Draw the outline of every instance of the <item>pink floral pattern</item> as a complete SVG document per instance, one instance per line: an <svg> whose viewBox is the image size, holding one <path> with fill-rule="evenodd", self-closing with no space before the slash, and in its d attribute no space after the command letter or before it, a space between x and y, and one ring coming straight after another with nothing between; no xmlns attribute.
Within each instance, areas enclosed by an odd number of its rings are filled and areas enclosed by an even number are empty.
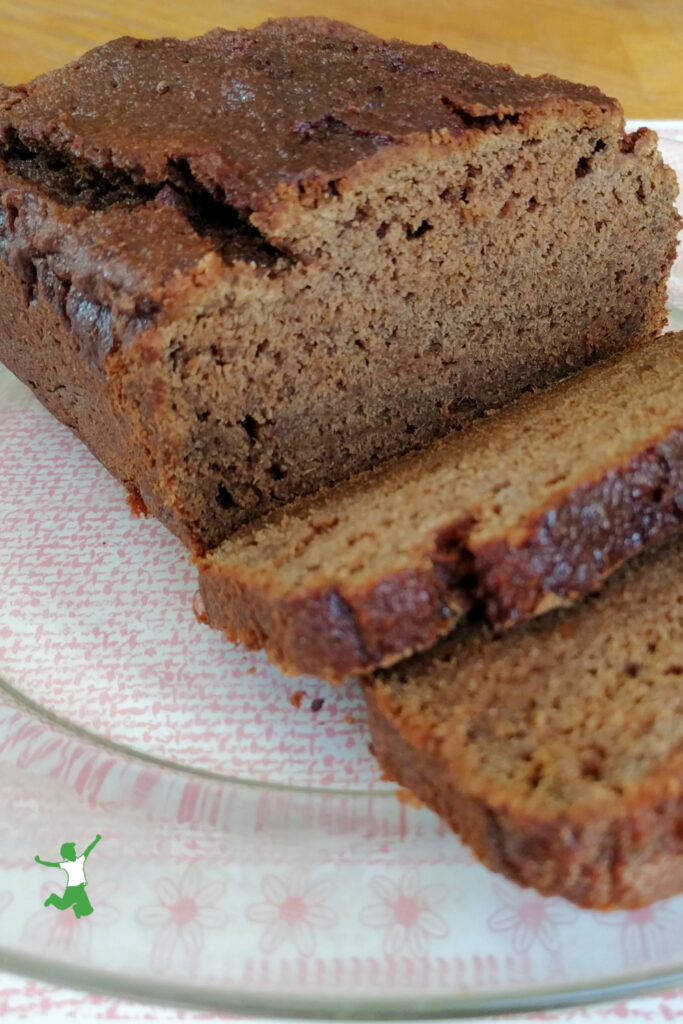
<svg viewBox="0 0 683 1024"><path fill-rule="evenodd" d="M69 960L76 959L82 963L91 959L91 948L94 937L100 930L110 928L120 920L119 910L111 903L115 887L114 883L107 879L91 881L86 889L95 912L91 915L77 919L71 910L61 911L43 905L46 898L53 892L61 892L63 885L58 876L54 880L43 882L40 891L40 909L28 918L22 936L33 948L62 957L66 954Z"/></svg>
<svg viewBox="0 0 683 1024"><path fill-rule="evenodd" d="M154 970L169 971L178 957L191 967L198 962L204 943L204 929L220 928L225 923L226 915L217 904L225 890L225 883L218 880L205 882L197 865L190 863L177 883L166 877L159 878L155 886L158 902L140 908L136 915L136 921L155 930L151 953L151 963Z"/></svg>
<svg viewBox="0 0 683 1024"><path fill-rule="evenodd" d="M0 891L0 914L1 916L11 903L13 899L13 893L6 891Z"/></svg>
<svg viewBox="0 0 683 1024"><path fill-rule="evenodd" d="M491 931L499 933L510 933L512 948L516 953L523 954L529 951L534 945L538 944L550 953L557 953L561 947L560 927L576 921L577 910L563 900L542 898L531 889L520 889L507 883L497 881L491 886L501 905L488 919L488 925Z"/></svg>
<svg viewBox="0 0 683 1024"><path fill-rule="evenodd" d="M651 906L633 910L599 914L594 915L601 925L619 928L624 966L628 968L636 968L663 961L673 953L679 951L683 945L683 915L665 903L659 903Z"/></svg>
<svg viewBox="0 0 683 1024"><path fill-rule="evenodd" d="M247 907L246 915L249 920L265 926L260 942L262 953L271 954L284 945L293 946L301 956L309 957L314 954L316 947L316 929L332 928L337 922L337 914L326 904L334 890L333 884L327 880L309 881L306 872L297 868L284 878L269 873L262 879L261 888L265 901Z"/></svg>
<svg viewBox="0 0 683 1024"><path fill-rule="evenodd" d="M310 712L320 684L305 681L306 699L297 710L288 700L296 686L270 665L262 652L248 652L231 645L223 635L197 622L192 611L198 577L182 544L154 519L134 519L124 491L69 430L60 424L5 369L0 369L3 390L0 399L0 640L2 677L48 711L97 735L167 760L227 775L307 786L382 786L367 745L361 692L355 686L321 691L326 700L320 714ZM50 507L49 530L45 528L44 513Z"/></svg>
<svg viewBox="0 0 683 1024"><path fill-rule="evenodd" d="M416 869L408 869L397 882L384 875L378 875L371 881L371 887L378 900L361 909L360 920L365 926L384 930L383 949L386 955L394 956L400 953L409 953L419 957L426 956L430 939L445 939L449 933L448 924L435 908L442 906L447 894L445 886L435 884L421 885L419 873Z"/></svg>

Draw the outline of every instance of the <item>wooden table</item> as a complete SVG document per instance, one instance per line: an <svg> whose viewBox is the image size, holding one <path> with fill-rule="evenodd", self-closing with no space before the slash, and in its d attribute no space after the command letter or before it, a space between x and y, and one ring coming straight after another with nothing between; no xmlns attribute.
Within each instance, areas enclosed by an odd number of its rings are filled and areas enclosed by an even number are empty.
<svg viewBox="0 0 683 1024"><path fill-rule="evenodd" d="M488 61L511 63L517 70L534 73L547 71L593 84L621 99L628 117L683 118L683 0L85 0L0 0L0 81L14 84L61 64L97 44L120 34L194 36L218 24L226 27L251 26L268 17L315 12L347 20L386 37L397 36L421 43L439 40Z"/></svg>

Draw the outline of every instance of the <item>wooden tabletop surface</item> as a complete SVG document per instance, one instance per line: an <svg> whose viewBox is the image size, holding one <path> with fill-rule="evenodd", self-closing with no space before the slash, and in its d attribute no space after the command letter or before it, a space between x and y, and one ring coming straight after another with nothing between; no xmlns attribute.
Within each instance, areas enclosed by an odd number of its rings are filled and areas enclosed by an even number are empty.
<svg viewBox="0 0 683 1024"><path fill-rule="evenodd" d="M683 118L683 0L0 0L0 81L15 84L74 58L85 50L119 34L193 36L219 24L229 28L254 25L268 17L316 13L344 19L386 37L398 36L418 43L439 40L488 61L509 63L522 72L547 72L597 85L621 100L628 117Z"/></svg>

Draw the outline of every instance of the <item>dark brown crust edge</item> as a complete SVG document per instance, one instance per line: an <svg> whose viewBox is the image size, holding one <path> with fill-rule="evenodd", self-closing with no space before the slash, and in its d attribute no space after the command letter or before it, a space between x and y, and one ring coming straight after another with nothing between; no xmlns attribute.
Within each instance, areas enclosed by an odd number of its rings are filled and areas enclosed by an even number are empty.
<svg viewBox="0 0 683 1024"><path fill-rule="evenodd" d="M548 596L562 603L576 600L595 590L605 578L625 561L670 535L683 523L683 430L683 426L673 429L658 441L649 444L623 465L611 468L598 480L582 484L535 519L517 544L504 539L472 550L479 594L485 602L487 619L493 626L506 626L532 617Z"/></svg>
<svg viewBox="0 0 683 1024"><path fill-rule="evenodd" d="M441 532L434 547L414 569L389 574L364 590L342 593L335 588L283 598L226 570L212 558L199 560L200 588L209 624L250 649L265 648L271 660L289 674L310 673L333 682L398 660L408 653L427 648L452 627L474 600L483 600L490 623L502 626L527 619L551 606L573 601L595 590L601 582L627 559L671 534L683 523L683 429L677 428L658 442L650 444L622 466L609 468L598 481L587 482L563 494L561 500L527 525L513 543L507 537L473 550L468 542L468 527L460 522Z"/></svg>
<svg viewBox="0 0 683 1024"><path fill-rule="evenodd" d="M622 801L616 795L609 813L574 821L560 816L554 821L543 821L517 813L504 805L495 806L472 794L457 779L450 777L446 766L434 754L413 745L399 731L392 720L391 702L369 680L364 686L373 751L385 773L442 817L485 866L524 887L530 887L547 896L559 896L587 908L604 909L641 907L683 891L683 797L680 793L681 765L663 772L639 801Z"/></svg>
<svg viewBox="0 0 683 1024"><path fill-rule="evenodd" d="M53 284L46 276L34 301L28 302L21 282L0 259L0 330L2 355L11 371L28 386L51 414L74 432L109 472L125 486L133 514L152 514L189 547L192 542L182 523L158 497L154 468L135 437L130 417L120 406L113 381L93 366L82 352L82 340L70 329L44 295Z"/></svg>
<svg viewBox="0 0 683 1024"><path fill-rule="evenodd" d="M227 633L229 638L252 650L264 648L271 660L287 674L310 673L337 684L355 671L368 671L380 664L388 664L413 652L430 646L451 630L467 606L454 578L448 581L446 573L435 573L432 566L399 572L354 595L352 604L333 588L299 597L279 599L262 588L244 583L218 570L207 560L200 560L200 590L208 624Z"/></svg>

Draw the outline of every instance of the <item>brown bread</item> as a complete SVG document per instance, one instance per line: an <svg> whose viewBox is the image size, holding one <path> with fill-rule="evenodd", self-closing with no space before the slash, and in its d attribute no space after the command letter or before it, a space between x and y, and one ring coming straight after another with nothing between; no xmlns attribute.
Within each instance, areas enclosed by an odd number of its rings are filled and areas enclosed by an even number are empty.
<svg viewBox="0 0 683 1024"><path fill-rule="evenodd" d="M440 47L389 42L323 18L272 21L256 29L212 32L194 41L119 39L24 87L0 88L0 357L161 520L198 551L217 544L242 523L286 501L418 446L521 393L658 333L664 320L665 283L675 248L674 174L663 166L651 131L625 135L620 106L597 90L545 76L533 80Z"/></svg>
<svg viewBox="0 0 683 1024"><path fill-rule="evenodd" d="M634 907L683 891L683 533L679 533L663 545L629 563L607 583L602 593L572 608L556 611L498 636L483 625L467 625L432 651L369 678L365 689L374 751L386 772L445 818L484 863L520 884L591 907Z"/></svg>
<svg viewBox="0 0 683 1024"><path fill-rule="evenodd" d="M407 455L244 528L200 562L201 586L208 622L249 647L265 647L271 659L287 672L309 672L333 681L390 662L435 642L474 601L483 601L490 623L506 626L588 593L624 560L676 529L683 521L683 335L670 334L531 396L417 453Z"/></svg>

